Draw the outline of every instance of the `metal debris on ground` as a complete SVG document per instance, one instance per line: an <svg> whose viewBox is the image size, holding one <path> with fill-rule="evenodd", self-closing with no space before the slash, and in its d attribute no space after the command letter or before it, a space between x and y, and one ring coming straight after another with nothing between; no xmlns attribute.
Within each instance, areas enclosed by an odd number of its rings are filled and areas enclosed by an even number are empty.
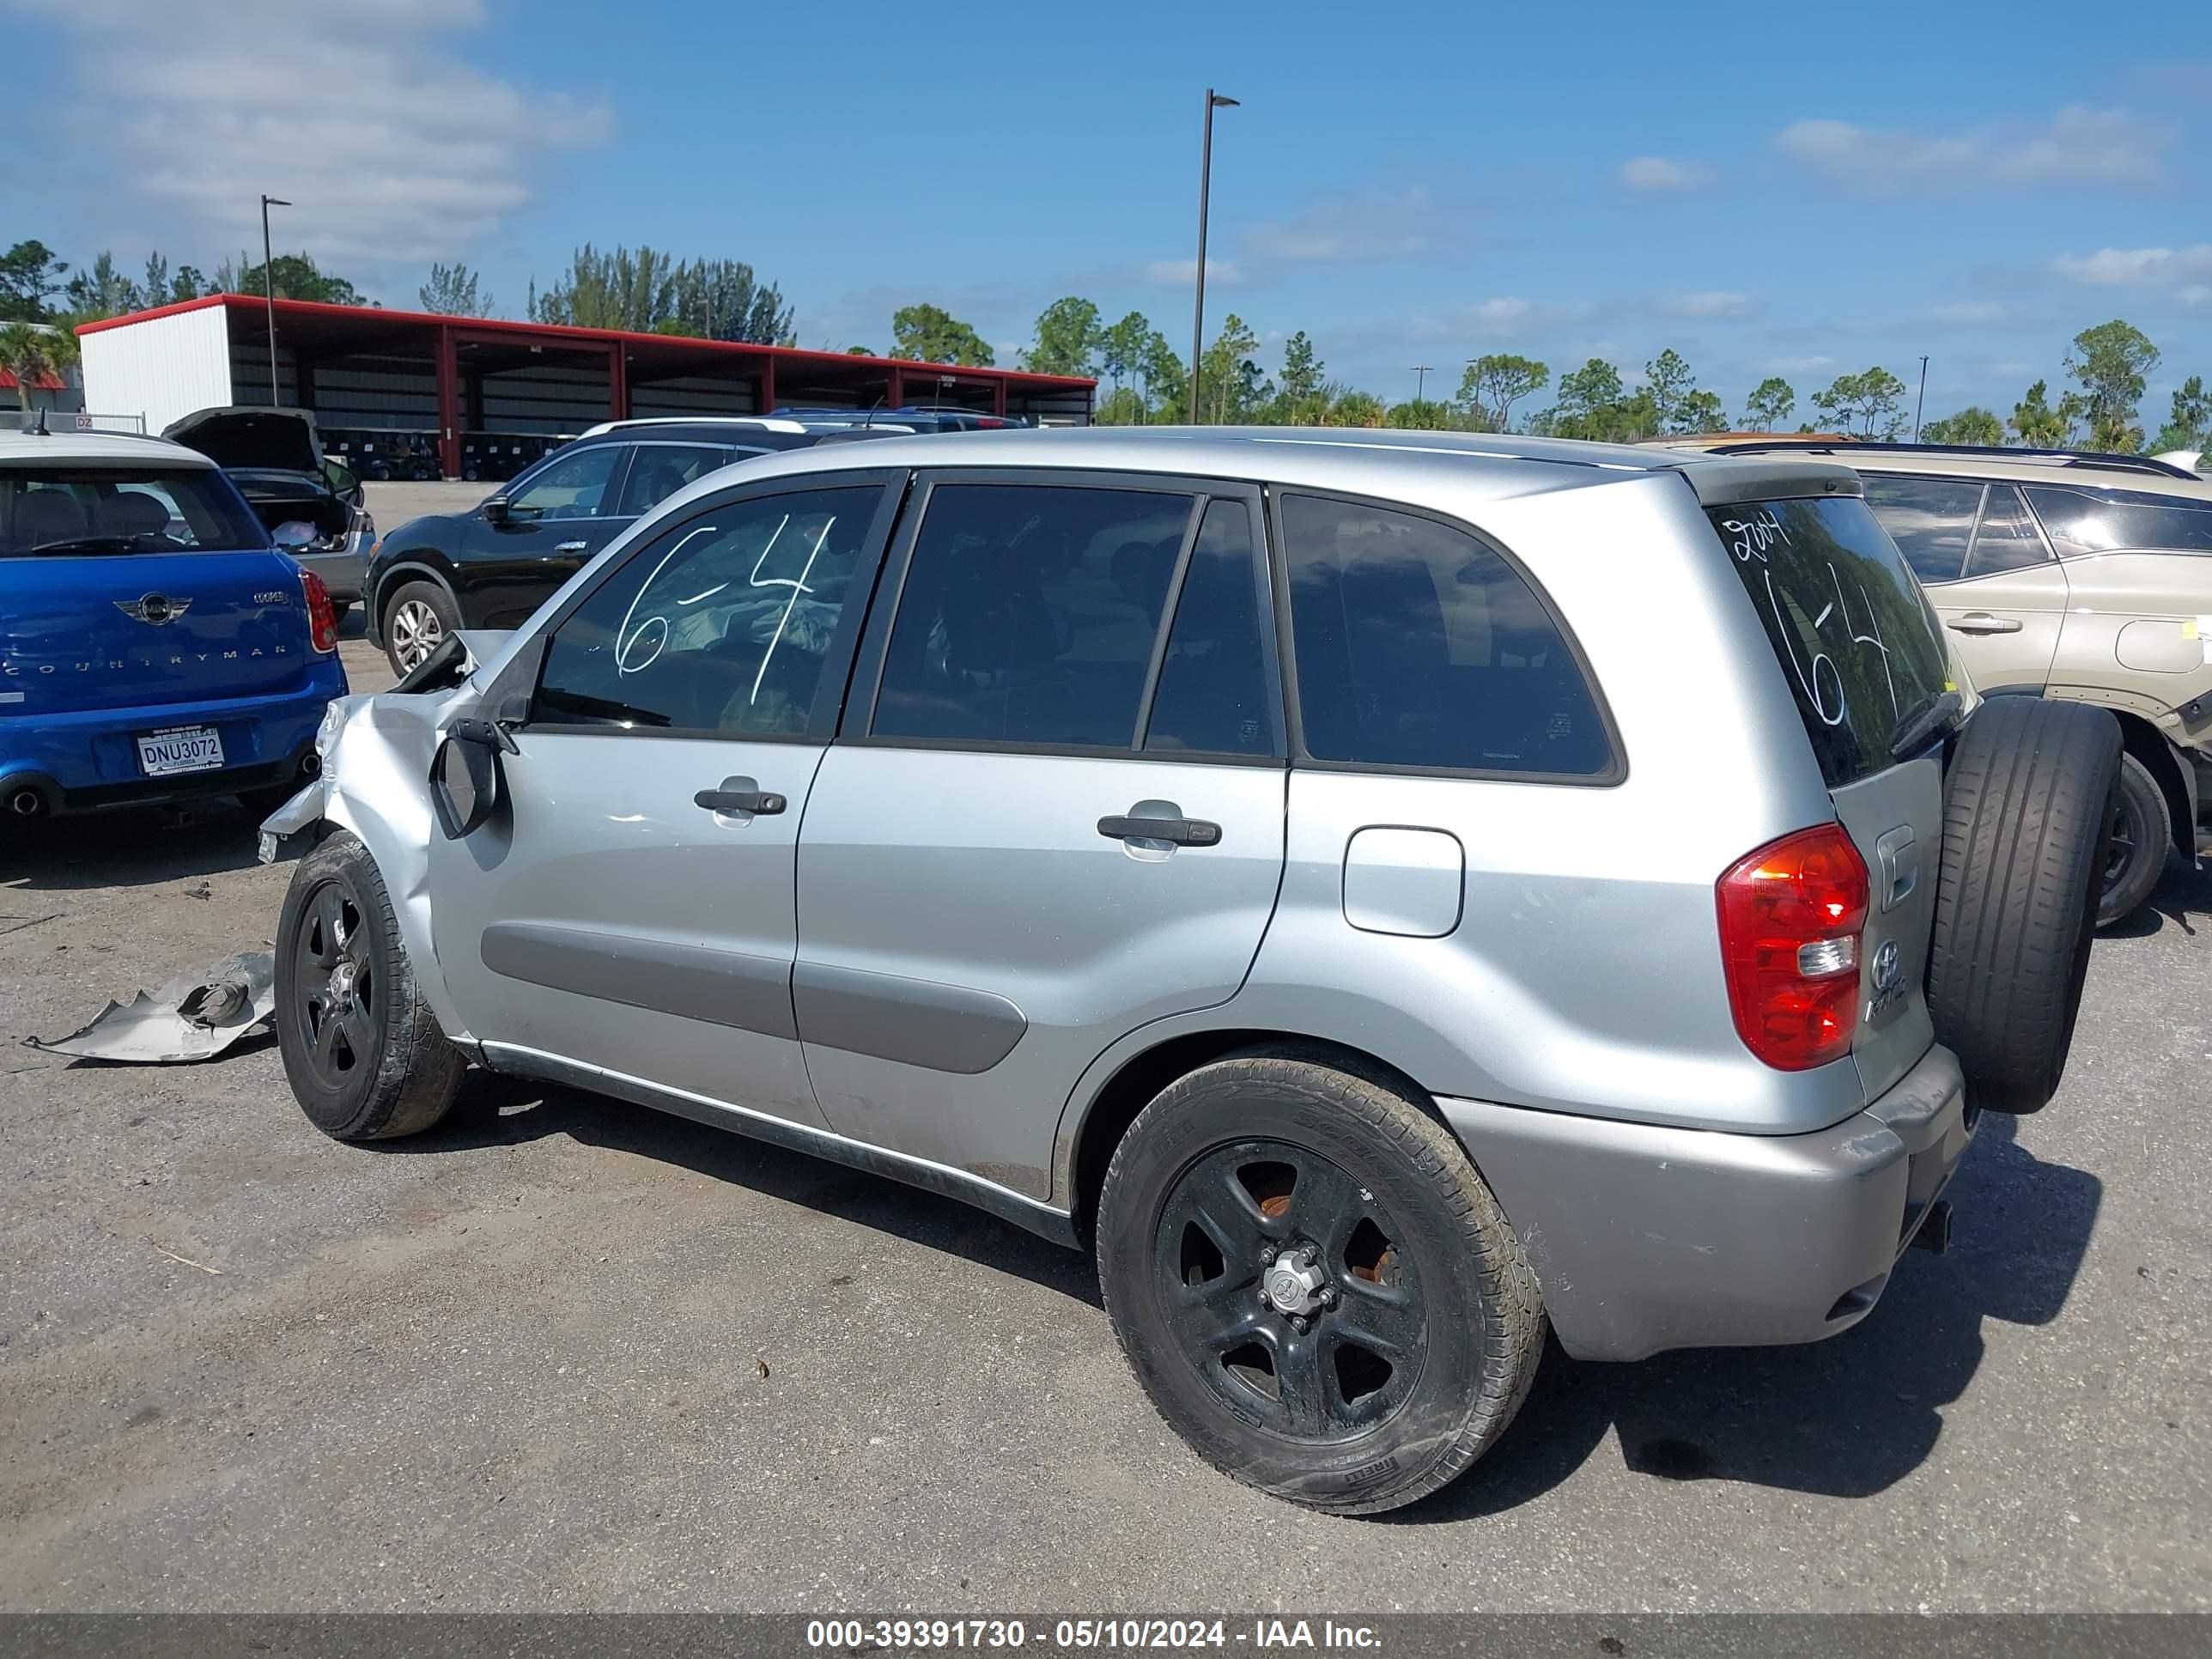
<svg viewBox="0 0 2212 1659"><path fill-rule="evenodd" d="M273 956L265 951L228 956L193 972L173 977L151 994L140 990L127 1005L112 1001L85 1027L56 1041L26 1037L27 1044L45 1052L82 1058L142 1064L185 1063L213 1058L248 1033L266 1027L274 1012Z"/></svg>

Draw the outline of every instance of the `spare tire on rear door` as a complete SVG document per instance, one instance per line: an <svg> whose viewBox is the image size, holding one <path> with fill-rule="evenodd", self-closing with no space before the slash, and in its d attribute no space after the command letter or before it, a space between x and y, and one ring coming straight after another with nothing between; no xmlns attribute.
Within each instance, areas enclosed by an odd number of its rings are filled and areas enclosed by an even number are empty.
<svg viewBox="0 0 2212 1659"><path fill-rule="evenodd" d="M1957 738L1946 780L1945 832L1928 981L1928 1000L1937 1039L1957 1053L1966 1076L1970 1105L2021 1115L2039 1109L2057 1091L2070 1045L2100 894L2122 746L2118 723L2103 709L2025 696L1999 696L1982 704Z"/></svg>

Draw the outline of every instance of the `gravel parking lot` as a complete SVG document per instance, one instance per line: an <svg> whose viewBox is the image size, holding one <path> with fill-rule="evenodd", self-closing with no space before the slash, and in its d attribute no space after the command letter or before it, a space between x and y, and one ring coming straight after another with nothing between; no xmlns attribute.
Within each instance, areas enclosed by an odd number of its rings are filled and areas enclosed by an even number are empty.
<svg viewBox="0 0 2212 1659"><path fill-rule="evenodd" d="M1872 1319L1814 1349L1682 1353L1628 1367L1577 1366L1555 1352L1500 1449L1442 1498L1381 1522L1324 1519L1253 1494L1203 1468L1154 1417L1115 1347L1089 1263L949 1201L589 1096L477 1078L443 1131L378 1151L330 1143L297 1114L271 1041L200 1066L131 1070L71 1063L10 1045L1 1065L0 1606L7 1608L1227 1610L2212 1607L2212 878L2170 872L2150 918L2099 943L2065 1091L2038 1117L1989 1121L1960 1179L1955 1249L1910 1255ZM254 865L251 823L228 807L185 824L149 812L0 840L0 1027L57 1036L140 985L270 938L288 872ZM357 690L389 678L357 636L344 647Z"/></svg>

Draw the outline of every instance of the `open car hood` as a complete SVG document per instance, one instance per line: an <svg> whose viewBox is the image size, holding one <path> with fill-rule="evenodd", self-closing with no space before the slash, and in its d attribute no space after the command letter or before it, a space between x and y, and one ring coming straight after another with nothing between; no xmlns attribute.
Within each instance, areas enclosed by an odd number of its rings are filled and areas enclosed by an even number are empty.
<svg viewBox="0 0 2212 1659"><path fill-rule="evenodd" d="M228 406L198 410L182 417L163 430L162 436L206 455L222 467L277 470L313 476L320 472L322 456L313 416L305 410L263 407Z"/></svg>

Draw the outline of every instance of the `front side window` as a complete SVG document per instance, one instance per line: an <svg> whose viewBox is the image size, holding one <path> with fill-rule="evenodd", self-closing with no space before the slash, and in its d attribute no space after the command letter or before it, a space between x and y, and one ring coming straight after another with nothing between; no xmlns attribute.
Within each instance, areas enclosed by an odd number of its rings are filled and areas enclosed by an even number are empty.
<svg viewBox="0 0 2212 1659"><path fill-rule="evenodd" d="M799 492L736 501L664 533L631 556L557 627L549 646L532 714L538 722L723 733L734 737L804 735L882 493L872 486Z"/></svg>
<svg viewBox="0 0 2212 1659"><path fill-rule="evenodd" d="M1865 501L1923 582L1944 583L1961 579L1984 488L1977 482L1868 474L1864 477Z"/></svg>
<svg viewBox="0 0 2212 1659"><path fill-rule="evenodd" d="M1147 674L1193 503L1186 494L1065 486L939 484L930 493L898 603L872 727L874 736L1019 745L1127 748L1133 744Z"/></svg>
<svg viewBox="0 0 2212 1659"><path fill-rule="evenodd" d="M2047 562L2051 556L2021 495L2019 488L2007 483L1990 485L1973 544L1968 575L1978 577L2029 568Z"/></svg>
<svg viewBox="0 0 2212 1659"><path fill-rule="evenodd" d="M49 556L105 556L202 550L258 550L270 546L268 533L223 476L214 470L43 464L0 468L0 558Z"/></svg>
<svg viewBox="0 0 2212 1659"><path fill-rule="evenodd" d="M645 443L638 446L622 489L615 516L637 516L651 510L668 497L703 476L757 451L737 451L720 446Z"/></svg>
<svg viewBox="0 0 2212 1659"><path fill-rule="evenodd" d="M1354 503L1293 495L1283 497L1280 522L1291 586L1294 659L1305 750L1316 759L1415 768L1592 778L1610 771L1613 757L1595 698L1558 626L1529 583L1499 554L1468 532L1425 518Z"/></svg>
<svg viewBox="0 0 2212 1659"><path fill-rule="evenodd" d="M1716 507L1707 510L1759 617L1830 788L1889 768L1891 738L1949 686L1944 652L1934 613L1899 559L1897 548L1865 503L1855 497L1824 497Z"/></svg>
<svg viewBox="0 0 2212 1659"><path fill-rule="evenodd" d="M2132 490L2033 484L2025 487L2027 495L2061 557L2120 550L2212 552L2212 501Z"/></svg>
<svg viewBox="0 0 2212 1659"><path fill-rule="evenodd" d="M522 488L509 497L509 515L520 519L557 520L601 517L609 483L628 447L617 444L603 444L579 449L553 460L532 475Z"/></svg>

